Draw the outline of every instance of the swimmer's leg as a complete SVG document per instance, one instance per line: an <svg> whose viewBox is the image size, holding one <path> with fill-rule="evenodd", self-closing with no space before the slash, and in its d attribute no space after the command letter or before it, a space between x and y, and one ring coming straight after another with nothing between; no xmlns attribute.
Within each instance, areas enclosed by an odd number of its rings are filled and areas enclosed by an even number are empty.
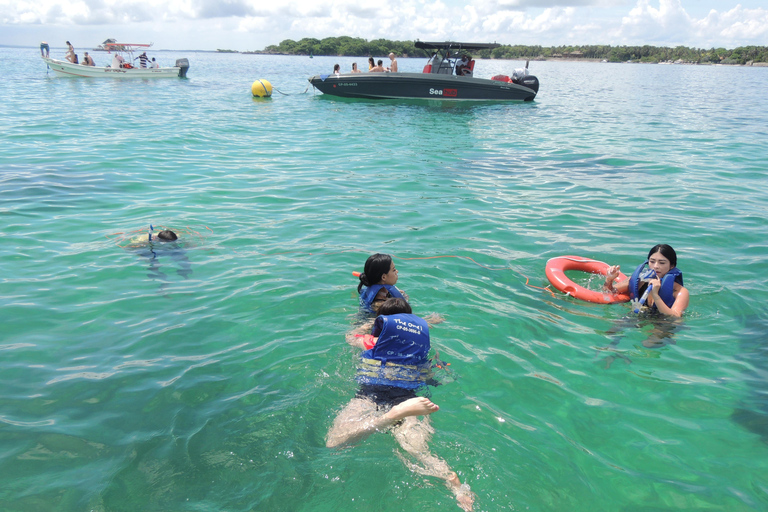
<svg viewBox="0 0 768 512"><path fill-rule="evenodd" d="M429 449L428 444L434 431L428 417L420 421L414 417L409 417L399 426L394 429L394 435L401 447L417 460L419 464L410 463L401 457L408 467L418 473L443 479L456 498L457 504L463 511L472 511L475 497L467 484L462 484L457 474L451 470L446 461L432 454Z"/></svg>
<svg viewBox="0 0 768 512"><path fill-rule="evenodd" d="M438 406L425 397L415 397L401 403L383 414L377 411L376 405L373 401L357 398L353 398L350 402L339 414L335 419L326 439L326 447L333 448L353 444L364 439L374 432L388 428L403 419L414 416L427 415L439 410Z"/></svg>

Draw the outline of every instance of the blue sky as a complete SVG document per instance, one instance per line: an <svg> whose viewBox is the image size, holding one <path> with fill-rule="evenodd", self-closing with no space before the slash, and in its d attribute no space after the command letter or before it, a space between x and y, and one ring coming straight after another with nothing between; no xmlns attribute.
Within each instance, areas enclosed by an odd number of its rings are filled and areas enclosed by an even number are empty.
<svg viewBox="0 0 768 512"><path fill-rule="evenodd" d="M250 0L0 0L0 45L34 46L45 40L56 48L71 40L76 48L89 48L110 37L122 42L154 42L154 49L258 50L286 39L347 35L369 39L382 38L398 40L445 40L552 46L574 44L642 45L732 48L747 45L768 46L768 2L752 0L458 0L417 1L391 0L382 3L363 0L280 0L273 2Z"/></svg>

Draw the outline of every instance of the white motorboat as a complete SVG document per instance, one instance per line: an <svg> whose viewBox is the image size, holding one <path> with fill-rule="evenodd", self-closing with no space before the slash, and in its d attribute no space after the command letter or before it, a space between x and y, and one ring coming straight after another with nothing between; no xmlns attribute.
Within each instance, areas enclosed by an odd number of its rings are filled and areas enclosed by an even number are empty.
<svg viewBox="0 0 768 512"><path fill-rule="evenodd" d="M114 55L110 66L89 66L43 56L42 59L57 76L73 77L110 78L172 78L176 77L185 78L189 67L189 61L185 58L177 59L174 67L137 67L133 65L135 59L133 55L134 51L151 46L143 44L104 43L105 50Z"/></svg>

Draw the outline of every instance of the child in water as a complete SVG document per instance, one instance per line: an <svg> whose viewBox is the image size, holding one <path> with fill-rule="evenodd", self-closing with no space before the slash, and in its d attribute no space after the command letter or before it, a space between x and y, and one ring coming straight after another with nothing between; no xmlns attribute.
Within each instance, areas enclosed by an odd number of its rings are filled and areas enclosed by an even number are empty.
<svg viewBox="0 0 768 512"><path fill-rule="evenodd" d="M390 255L377 253L369 257L364 266L364 272L359 276L358 293L360 297L360 304L363 309L369 312L375 312L386 299L392 297L408 300L407 296L395 286L398 280L398 273Z"/></svg>
<svg viewBox="0 0 768 512"><path fill-rule="evenodd" d="M366 350L361 355L356 378L360 386L356 395L336 417L326 439L327 447L336 448L351 445L364 439L376 431L390 430L401 447L418 462L409 464L411 469L422 474L443 479L455 496L458 507L471 512L475 497L467 484L463 484L445 461L430 453L428 443L434 431L428 417L440 408L427 398L415 395L418 389L425 387L431 365L428 355L430 348L429 328L426 320L413 314L410 305L402 298L390 298L382 303L370 334L364 335L353 332L346 335L349 345Z"/></svg>

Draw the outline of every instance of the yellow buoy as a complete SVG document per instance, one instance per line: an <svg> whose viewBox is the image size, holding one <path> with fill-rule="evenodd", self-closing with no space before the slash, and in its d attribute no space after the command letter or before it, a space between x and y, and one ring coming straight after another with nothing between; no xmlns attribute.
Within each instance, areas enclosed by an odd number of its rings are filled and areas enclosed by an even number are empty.
<svg viewBox="0 0 768 512"><path fill-rule="evenodd" d="M266 80L258 79L252 84L251 89L253 96L260 97L270 97L272 93L273 88L270 82Z"/></svg>

